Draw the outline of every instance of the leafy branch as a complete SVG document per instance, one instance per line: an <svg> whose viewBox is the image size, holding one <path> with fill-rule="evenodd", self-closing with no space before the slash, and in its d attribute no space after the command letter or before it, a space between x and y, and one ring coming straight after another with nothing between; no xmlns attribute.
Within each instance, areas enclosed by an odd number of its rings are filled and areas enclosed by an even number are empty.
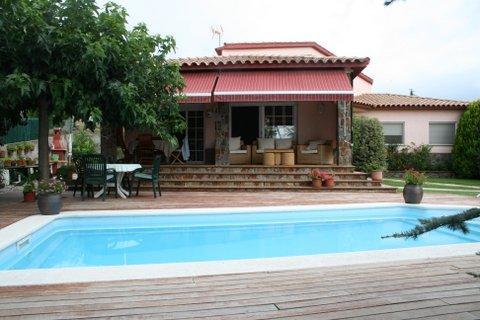
<svg viewBox="0 0 480 320"><path fill-rule="evenodd" d="M480 208L472 208L460 213L452 215L447 216L435 217L428 219L419 219L420 224L416 226L412 229L407 231L395 233L386 236L382 236L382 238L410 238L417 239L421 235L430 231L437 229L441 227L446 227L453 231L460 231L465 234L469 232L466 222L467 221L480 217Z"/></svg>

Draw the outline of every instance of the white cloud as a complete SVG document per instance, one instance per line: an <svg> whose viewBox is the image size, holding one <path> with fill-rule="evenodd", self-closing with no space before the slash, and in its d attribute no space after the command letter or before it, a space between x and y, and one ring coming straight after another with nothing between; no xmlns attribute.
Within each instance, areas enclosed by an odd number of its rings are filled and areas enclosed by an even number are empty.
<svg viewBox="0 0 480 320"><path fill-rule="evenodd" d="M474 0L455 1L445 0L401 0L387 7L383 6L383 0L333 0L329 1L299 0L294 1L266 0L206 0L202 1L192 0L160 1L148 0L121 0L117 3L127 7L132 25L144 21L154 33L173 35L177 40L177 56L190 56L213 55L218 40L212 38L209 26L221 24L225 32L223 41L229 42L246 41L315 41L339 55L369 56L372 64L364 71L375 79L374 90L380 92L408 93L408 88L412 88L420 95L446 98L471 99L480 97L480 61L478 57L480 50L480 1ZM97 0L101 5L107 1Z"/></svg>

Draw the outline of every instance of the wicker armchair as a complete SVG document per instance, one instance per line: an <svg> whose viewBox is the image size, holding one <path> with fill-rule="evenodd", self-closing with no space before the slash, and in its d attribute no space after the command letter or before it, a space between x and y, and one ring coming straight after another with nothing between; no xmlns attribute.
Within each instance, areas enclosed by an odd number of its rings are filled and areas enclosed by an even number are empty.
<svg viewBox="0 0 480 320"><path fill-rule="evenodd" d="M252 163L252 155L251 151L252 151L251 145L244 145L242 141L242 148L239 150L229 151L229 164L233 165L250 164Z"/></svg>
<svg viewBox="0 0 480 320"><path fill-rule="evenodd" d="M323 144L318 144L316 149L308 149L308 145L297 145L297 164L309 164L334 165L334 153L335 143L332 141L327 141Z"/></svg>

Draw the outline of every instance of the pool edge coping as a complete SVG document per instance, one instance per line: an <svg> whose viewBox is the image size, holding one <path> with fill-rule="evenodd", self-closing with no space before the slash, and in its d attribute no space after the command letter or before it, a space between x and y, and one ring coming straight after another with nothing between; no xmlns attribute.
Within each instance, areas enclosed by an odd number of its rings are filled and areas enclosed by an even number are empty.
<svg viewBox="0 0 480 320"><path fill-rule="evenodd" d="M354 252L285 257L233 260L135 265L125 266L91 267L15 270L0 271L0 286L39 285L79 282L109 281L177 277L187 277L220 274L275 271L362 264L459 256L473 254L480 250L480 243L457 244ZM468 209L476 206L427 204L413 205L401 203L368 203L364 204L339 204L317 205L233 207L207 208L197 208L125 210L118 211L108 210L78 211L67 211L54 216L33 215L18 221L0 230L0 251L26 237L54 220L67 217L123 216L134 215L191 214L216 214L228 212L233 213L245 213L277 211L297 211L317 209L325 210L330 209L400 206L410 206L424 208L449 208Z"/></svg>

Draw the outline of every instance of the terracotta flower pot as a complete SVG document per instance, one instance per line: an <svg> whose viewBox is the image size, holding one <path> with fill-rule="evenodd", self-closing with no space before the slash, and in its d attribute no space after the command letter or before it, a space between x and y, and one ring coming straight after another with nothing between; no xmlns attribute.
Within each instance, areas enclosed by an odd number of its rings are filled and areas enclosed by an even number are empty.
<svg viewBox="0 0 480 320"><path fill-rule="evenodd" d="M423 196L423 189L421 185L408 184L404 186L403 191L403 195L405 202L406 203L413 204L417 204L421 203Z"/></svg>
<svg viewBox="0 0 480 320"><path fill-rule="evenodd" d="M35 192L29 192L27 193L23 193L24 198L24 202L34 202L35 200Z"/></svg>
<svg viewBox="0 0 480 320"><path fill-rule="evenodd" d="M323 183L324 187L329 188L333 188L335 185L335 180L333 179L325 179Z"/></svg>
<svg viewBox="0 0 480 320"><path fill-rule="evenodd" d="M372 180L377 181L382 181L383 179L383 172L381 171L373 171L372 170L371 175Z"/></svg>
<svg viewBox="0 0 480 320"><path fill-rule="evenodd" d="M46 194L39 194L38 197L37 204L41 214L48 215L58 214L60 211L62 207L62 201L61 194L57 193L50 193Z"/></svg>
<svg viewBox="0 0 480 320"><path fill-rule="evenodd" d="M314 189L321 189L322 187L322 181L321 179L313 178L312 179L312 185Z"/></svg>

